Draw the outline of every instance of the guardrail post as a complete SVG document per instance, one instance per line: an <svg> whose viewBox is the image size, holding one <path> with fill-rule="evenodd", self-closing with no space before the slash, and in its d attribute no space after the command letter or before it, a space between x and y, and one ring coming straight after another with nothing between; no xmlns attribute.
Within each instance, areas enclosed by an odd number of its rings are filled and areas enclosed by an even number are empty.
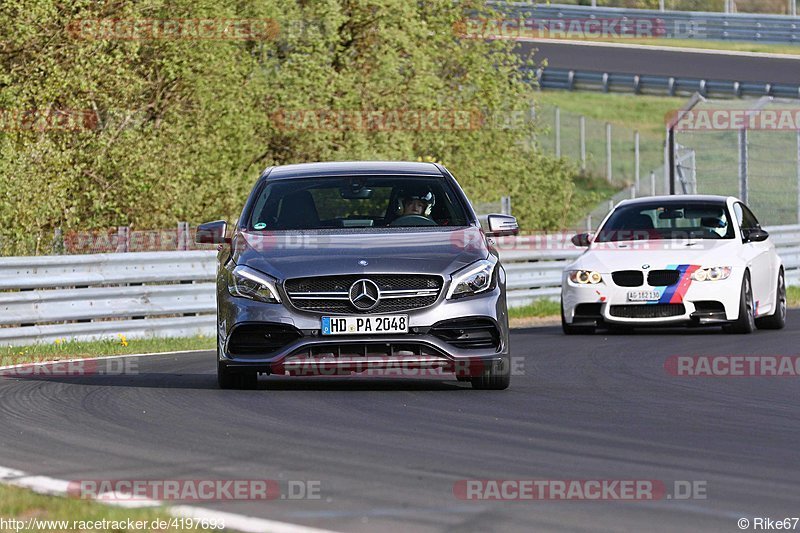
<svg viewBox="0 0 800 533"><path fill-rule="evenodd" d="M117 231L117 242L115 252L118 253L125 253L129 251L130 247L130 226L118 226Z"/></svg>
<svg viewBox="0 0 800 533"><path fill-rule="evenodd" d="M555 154L557 158L560 158L562 153L561 146L561 111L559 106L555 106Z"/></svg>
<svg viewBox="0 0 800 533"><path fill-rule="evenodd" d="M587 159L586 154L586 116L581 115L579 120L580 130L580 147L581 167L584 172L586 169L586 163Z"/></svg>
<svg viewBox="0 0 800 533"><path fill-rule="evenodd" d="M612 182L613 178L613 172L612 149L612 127L611 123L606 123L606 159L607 163L606 176L608 182Z"/></svg>

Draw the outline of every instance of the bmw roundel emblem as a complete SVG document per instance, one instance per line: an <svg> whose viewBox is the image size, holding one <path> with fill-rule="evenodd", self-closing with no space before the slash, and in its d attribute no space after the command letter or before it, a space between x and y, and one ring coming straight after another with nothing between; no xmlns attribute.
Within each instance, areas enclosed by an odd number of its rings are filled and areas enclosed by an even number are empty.
<svg viewBox="0 0 800 533"><path fill-rule="evenodd" d="M650 265L649 264L646 264L642 265L642 267L644 270L650 269Z"/></svg>
<svg viewBox="0 0 800 533"><path fill-rule="evenodd" d="M367 260L363 260L363 259L358 262L358 264L361 266L367 266L369 264Z"/></svg>

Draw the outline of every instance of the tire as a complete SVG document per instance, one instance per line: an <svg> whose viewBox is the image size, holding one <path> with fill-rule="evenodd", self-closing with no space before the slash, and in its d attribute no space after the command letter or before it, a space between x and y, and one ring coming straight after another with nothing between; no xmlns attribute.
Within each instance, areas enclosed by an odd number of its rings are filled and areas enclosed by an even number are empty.
<svg viewBox="0 0 800 533"><path fill-rule="evenodd" d="M739 316L737 320L731 324L723 328L727 333L744 334L751 334L756 328L754 313L754 307L751 280L749 271L746 271L743 279L739 304Z"/></svg>
<svg viewBox="0 0 800 533"><path fill-rule="evenodd" d="M785 279L784 272L782 269L779 273L776 294L776 310L772 315L765 317L755 319L757 329L775 330L779 330L784 328L786 324L787 302Z"/></svg>
<svg viewBox="0 0 800 533"><path fill-rule="evenodd" d="M217 374L218 384L219 388L227 390L234 389L243 389L250 390L256 388L258 381L256 372L232 372L228 369L226 364L222 363L219 359L219 342L218 345Z"/></svg>
<svg viewBox="0 0 800 533"><path fill-rule="evenodd" d="M510 358L505 358L500 361L491 364L478 375L470 378L473 389L484 390L503 390L508 388L510 384L511 370Z"/></svg>
<svg viewBox="0 0 800 533"><path fill-rule="evenodd" d="M561 318L562 330L565 335L590 335L594 334L596 330L596 326L577 326L569 324L566 322L563 305L563 300L561 306Z"/></svg>

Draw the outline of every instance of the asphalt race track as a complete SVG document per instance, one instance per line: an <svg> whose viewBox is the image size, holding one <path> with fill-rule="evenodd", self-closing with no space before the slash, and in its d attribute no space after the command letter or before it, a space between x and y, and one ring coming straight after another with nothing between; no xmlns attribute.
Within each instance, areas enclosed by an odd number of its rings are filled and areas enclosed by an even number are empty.
<svg viewBox="0 0 800 533"><path fill-rule="evenodd" d="M546 58L550 67L586 71L604 72L731 81L788 84L800 84L800 55L796 59L767 57L755 57L736 54L702 53L687 52L679 50L656 50L639 47L602 46L577 43L532 42L518 42L518 53L527 56L533 52L536 63L541 64Z"/></svg>
<svg viewBox="0 0 800 533"><path fill-rule="evenodd" d="M342 531L738 531L737 518L800 516L800 378L693 378L669 376L664 361L672 355L797 355L800 344L800 311L789 312L789 329L746 336L727 335L715 330L673 330L566 337L555 327L515 331L511 342L525 375L516 375L508 391L475 391L454 379L262 378L258 391L223 391L216 388L212 353L139 357L135 374L114 376L0 378L0 466L60 479L233 479L318 480L321 500L221 501L204 506L246 515ZM707 488L707 499L640 501L464 501L454 497L453 484L463 479L616 480L662 480L671 491L674 480L699 482Z"/></svg>

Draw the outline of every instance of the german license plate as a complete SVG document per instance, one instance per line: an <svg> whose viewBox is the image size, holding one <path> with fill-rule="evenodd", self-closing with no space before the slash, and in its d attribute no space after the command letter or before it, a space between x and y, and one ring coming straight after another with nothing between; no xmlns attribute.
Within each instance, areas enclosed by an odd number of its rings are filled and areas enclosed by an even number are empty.
<svg viewBox="0 0 800 533"><path fill-rule="evenodd" d="M385 316L362 316L330 317L322 317L321 327L322 335L342 335L365 334L385 334L408 333L408 315L387 315Z"/></svg>
<svg viewBox="0 0 800 533"><path fill-rule="evenodd" d="M661 297L661 293L658 291L628 291L628 301L635 302L644 302L659 301Z"/></svg>

